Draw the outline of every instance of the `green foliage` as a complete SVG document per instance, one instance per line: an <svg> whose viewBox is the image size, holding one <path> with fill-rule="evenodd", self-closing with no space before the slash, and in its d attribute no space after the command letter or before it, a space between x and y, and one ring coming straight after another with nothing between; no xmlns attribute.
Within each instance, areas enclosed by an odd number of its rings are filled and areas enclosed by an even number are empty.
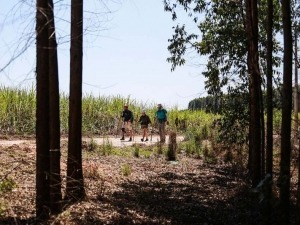
<svg viewBox="0 0 300 225"><path fill-rule="evenodd" d="M104 138L103 143L100 145L99 146L98 154L99 153L102 155L107 156L112 154L113 150L113 146L111 142L107 139Z"/></svg>
<svg viewBox="0 0 300 225"><path fill-rule="evenodd" d="M17 187L17 185L13 179L9 178L5 178L0 181L0 196L6 193L8 193L12 191L13 189ZM7 207L5 202L4 199L0 198L0 217L3 213L5 209L6 210Z"/></svg>
<svg viewBox="0 0 300 225"><path fill-rule="evenodd" d="M89 143L88 142L87 150L90 151L96 151L99 147L99 146L96 141L95 142L93 138L92 137Z"/></svg>
<svg viewBox="0 0 300 225"><path fill-rule="evenodd" d="M201 145L196 145L195 142L191 141L187 141L182 144L181 145L181 149L182 147L185 151L187 155L191 156L195 156L196 158L200 158L202 149L201 150Z"/></svg>
<svg viewBox="0 0 300 225"><path fill-rule="evenodd" d="M140 150L138 146L136 144L133 148L133 156L138 158L140 155Z"/></svg>
<svg viewBox="0 0 300 225"><path fill-rule="evenodd" d="M162 152L167 152L165 151L164 150L163 145L159 143L157 143L156 148L155 146L154 151L155 153L160 155L164 153Z"/></svg>
<svg viewBox="0 0 300 225"><path fill-rule="evenodd" d="M273 119L273 125L274 133L276 134L280 134L281 130L280 132L281 128L281 119L282 121L281 111L277 110L275 112L274 110Z"/></svg>
<svg viewBox="0 0 300 225"><path fill-rule="evenodd" d="M9 178L7 178L5 179L0 182L0 194L6 193L12 191L13 189L13 188L17 187L16 183L11 179Z"/></svg>
<svg viewBox="0 0 300 225"><path fill-rule="evenodd" d="M121 167L121 173L123 176L127 176L131 175L132 171L132 170L131 166L127 164L123 164Z"/></svg>
<svg viewBox="0 0 300 225"><path fill-rule="evenodd" d="M0 216L2 216L6 208L6 207L5 203L1 201L1 198L0 200Z"/></svg>
<svg viewBox="0 0 300 225"><path fill-rule="evenodd" d="M206 142L203 147L203 151L202 149L204 160L205 162L211 164L215 164L217 162L217 158L215 154L214 153L211 148L210 149L207 142Z"/></svg>
<svg viewBox="0 0 300 225"><path fill-rule="evenodd" d="M240 92L237 88L237 90L231 89L231 93L227 95L217 96L211 96L211 95L204 97L197 98L190 101L188 105L188 109L193 110L203 110L208 113L210 112L213 113L222 113L223 110L224 112L224 104L225 104L224 100L229 101L234 101L230 104L232 105L236 101L235 98L229 97L233 95L233 94L237 96L239 94L243 96L242 89L243 88L240 88ZM273 108L277 110L281 110L281 96L282 98L281 88L274 88L273 91ZM267 100L267 96L266 91L263 91L263 101L264 109L266 112ZM300 90L298 94L300 98ZM299 102L299 106L300 108L300 104Z"/></svg>
<svg viewBox="0 0 300 225"><path fill-rule="evenodd" d="M137 120L142 109L146 109L150 116L154 115L156 108L156 104L147 104L134 100L129 97L125 98L120 96L109 96L111 97L100 96L96 97L91 95L83 95L82 104L82 131L84 135L96 134L107 135L116 133L117 126L120 120L120 115L123 108L124 104L128 104L133 112L135 118L134 125L135 129L138 125ZM33 88L28 90L24 89L20 90L15 88L10 88L0 87L0 132L3 134L13 134L31 135L35 134L35 125L36 103L35 91ZM68 96L63 93L60 96L60 111L61 133L68 133L69 101Z"/></svg>
<svg viewBox="0 0 300 225"><path fill-rule="evenodd" d="M224 107L220 114L209 113L203 110L180 110L176 107L167 109L169 125L167 127L168 131L173 130L180 134L183 134L185 139L184 148L180 143L180 148L186 151L187 153L196 157L202 157L204 148L203 141L217 142L222 143L228 147L233 144L242 143L247 143L247 133L248 121L247 117L248 113L247 108L248 104L246 95L236 94L232 94L222 98L222 103ZM103 144L99 145L92 139L88 142L86 147L88 153L100 155L116 155L129 157L133 155L137 157L150 157L152 153L159 154L163 154L167 152L166 145L160 145L159 143L150 150L146 148L141 148L138 146L128 147L120 149L113 148L112 143L105 139L108 135L115 134L116 126L116 122L119 122L119 117L125 103L130 102L130 107L135 115L135 120L137 120L142 108L146 108L149 116L153 119L156 109L156 105L149 105L138 103L130 98L112 97L101 97L85 96L83 99L83 114L84 118L83 127L83 135L87 135L92 137L96 134L102 134L104 139ZM20 91L13 89L5 89L1 88L0 95L9 97L0 99L2 105L5 110L5 106L10 108L9 114L0 111L1 131L5 134L9 132L15 134L21 130L25 133L30 134L36 133L33 128L35 123L35 100L33 91ZM68 120L68 99L66 95L61 95L60 103L61 111L61 125L62 133L68 132L67 122ZM275 114L274 127L280 129L280 116ZM32 115L29 119L26 116L26 121L22 121L23 114ZM29 104L22 104L22 107L18 107L19 102L32 102ZM134 120L135 129L139 130L139 124ZM21 126L25 129L19 129L20 124L28 124ZM18 101L13 100L18 98ZM14 95L19 97L13 97Z"/></svg>
<svg viewBox="0 0 300 225"><path fill-rule="evenodd" d="M233 93L229 95L224 99L223 104L222 117L216 121L215 126L218 130L218 141L228 145L234 144L238 144L242 145L248 142L248 136L249 118L248 97L248 93L241 94L239 93Z"/></svg>
<svg viewBox="0 0 300 225"><path fill-rule="evenodd" d="M35 133L35 108L36 102L35 93L34 89L28 90L22 90L10 88L0 87L0 129L1 133L6 134L31 134Z"/></svg>
<svg viewBox="0 0 300 225"><path fill-rule="evenodd" d="M213 1L209 2L201 0L190 1L178 0L164 0L165 10L172 13L172 18L176 21L178 9L182 6L186 12L198 26L199 31L192 31L195 33L189 33L185 25L178 25L174 28L174 33L169 41L170 44L168 48L171 55L167 60L172 64L171 70L186 63L185 56L187 53L186 49L192 48L200 55L207 55L208 59L205 70L202 74L208 79L204 82L209 94L217 95L219 96L226 88L228 93L235 85L248 84L247 65L247 42L245 28L246 15L243 1ZM259 16L259 50L261 59L260 62L262 69L262 74L266 73L266 63L264 59L266 56L266 22L267 20L265 12L267 7L267 1L260 1L258 7L260 11ZM274 5L274 35L281 30L280 21L280 6L277 2ZM273 62L274 66L279 67L281 62L281 58L276 55L281 49L275 38L274 40L274 47ZM197 37L201 34L201 40Z"/></svg>

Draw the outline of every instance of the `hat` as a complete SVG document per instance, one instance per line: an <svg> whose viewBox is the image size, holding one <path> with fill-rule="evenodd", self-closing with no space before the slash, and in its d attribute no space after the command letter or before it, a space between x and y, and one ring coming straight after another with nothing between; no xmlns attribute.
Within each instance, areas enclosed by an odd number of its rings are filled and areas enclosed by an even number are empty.
<svg viewBox="0 0 300 225"><path fill-rule="evenodd" d="M124 105L124 108L128 108L128 105Z"/></svg>
<svg viewBox="0 0 300 225"><path fill-rule="evenodd" d="M158 107L162 107L162 104L158 104L157 108Z"/></svg>

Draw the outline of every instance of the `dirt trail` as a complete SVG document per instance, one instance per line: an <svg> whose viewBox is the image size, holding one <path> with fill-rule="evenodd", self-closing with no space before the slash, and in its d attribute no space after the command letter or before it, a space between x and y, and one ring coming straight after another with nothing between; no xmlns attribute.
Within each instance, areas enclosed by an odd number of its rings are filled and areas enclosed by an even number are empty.
<svg viewBox="0 0 300 225"><path fill-rule="evenodd" d="M126 137L124 141L120 141L120 137L110 136L98 137L100 136L94 137L83 137L83 139L82 140L86 142L95 141L97 144L110 143L115 147L123 147L130 146L134 144L139 144L147 146L155 144L159 141L159 136L157 135L153 135L151 140L149 136L149 141L145 142L141 141L142 136L138 135L134 137L133 141L129 142L129 137ZM18 145L26 145L26 146L34 148L35 146L35 139L29 139L31 140L23 139L15 139L11 140L0 140L0 146L9 147L9 146ZM183 136L178 136L177 138L177 142L179 142L183 140ZM67 138L62 138L61 141L67 141ZM166 143L168 143L168 136L167 134Z"/></svg>

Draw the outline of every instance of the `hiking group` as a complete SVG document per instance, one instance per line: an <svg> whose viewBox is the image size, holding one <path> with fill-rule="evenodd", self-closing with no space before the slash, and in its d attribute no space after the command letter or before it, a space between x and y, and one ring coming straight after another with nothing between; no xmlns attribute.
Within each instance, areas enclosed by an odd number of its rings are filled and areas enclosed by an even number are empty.
<svg viewBox="0 0 300 225"><path fill-rule="evenodd" d="M165 143L166 139L165 124L166 126L167 120L167 110L163 108L161 104L158 104L157 109L155 113L154 121L157 126L159 132L160 140L161 143ZM120 140L125 140L125 135L128 131L129 140L127 141L132 141L133 139L133 134L132 123L134 118L131 110L129 110L128 105L124 105L124 108L122 112L121 117L123 121L121 131L122 129L122 136ZM148 134L149 124L152 124L150 117L147 115L145 110L142 110L142 114L139 119L138 122L140 124L142 132L142 137L141 142L145 141L145 142L149 141Z"/></svg>

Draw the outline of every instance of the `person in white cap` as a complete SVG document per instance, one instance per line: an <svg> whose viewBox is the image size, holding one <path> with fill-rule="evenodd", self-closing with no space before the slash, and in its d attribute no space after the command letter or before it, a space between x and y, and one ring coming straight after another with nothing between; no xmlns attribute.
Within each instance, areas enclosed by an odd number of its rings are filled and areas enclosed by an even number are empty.
<svg viewBox="0 0 300 225"><path fill-rule="evenodd" d="M128 105L124 105L124 109L121 116L123 119L122 136L123 137L119 140L123 140L125 139L124 137L127 130L129 133L129 137L130 135L129 141L132 141L132 129L133 115L132 110L131 112L128 108Z"/></svg>
<svg viewBox="0 0 300 225"><path fill-rule="evenodd" d="M146 114L145 110L142 110L142 115L140 117L138 122L141 124L141 128L143 133L143 136L141 140L142 142L144 141L148 141L148 125L152 123L151 122L150 117Z"/></svg>
<svg viewBox="0 0 300 225"><path fill-rule="evenodd" d="M156 123L157 123L160 137L160 141L161 143L165 143L166 137L165 130L165 126L167 122L167 111L163 108L161 104L158 104L157 108L158 108L155 115Z"/></svg>

